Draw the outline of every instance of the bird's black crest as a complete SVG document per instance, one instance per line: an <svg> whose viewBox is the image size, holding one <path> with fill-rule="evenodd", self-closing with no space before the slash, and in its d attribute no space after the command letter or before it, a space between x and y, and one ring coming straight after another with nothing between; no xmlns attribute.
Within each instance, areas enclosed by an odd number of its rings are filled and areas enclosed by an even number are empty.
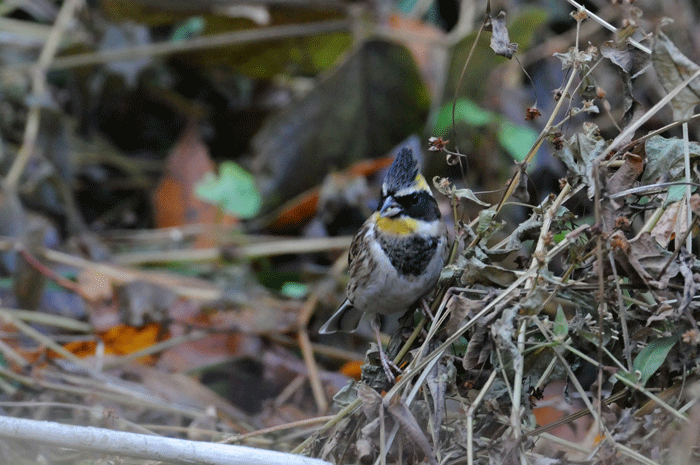
<svg viewBox="0 0 700 465"><path fill-rule="evenodd" d="M406 187L413 183L418 171L418 163L413 154L411 148L402 148L397 155L390 168L383 185L384 194L389 194L394 193L401 189Z"/></svg>

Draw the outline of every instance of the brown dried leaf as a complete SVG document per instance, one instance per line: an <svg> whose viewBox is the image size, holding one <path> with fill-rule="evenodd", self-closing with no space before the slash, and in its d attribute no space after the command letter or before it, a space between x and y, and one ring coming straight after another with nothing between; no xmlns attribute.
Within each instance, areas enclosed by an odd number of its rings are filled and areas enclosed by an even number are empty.
<svg viewBox="0 0 700 465"><path fill-rule="evenodd" d="M680 201L669 204L666 208L656 224L650 232L651 236L664 248L676 237L676 232L687 230L687 216L684 214L679 215L679 211L684 210L685 202Z"/></svg>
<svg viewBox="0 0 700 465"><path fill-rule="evenodd" d="M691 211L697 215L699 215L700 213L700 195L698 194L693 194L690 198L689 202Z"/></svg>
<svg viewBox="0 0 700 465"><path fill-rule="evenodd" d="M362 402L362 409L367 419L371 421L378 418L379 412L382 407L382 397L373 389L364 383L358 383L357 388L357 396Z"/></svg>
<svg viewBox="0 0 700 465"><path fill-rule="evenodd" d="M666 287L670 279L678 274L679 268L677 261L673 261L667 266L671 253L661 248L648 232L642 233L638 238L627 241L621 231L616 231L610 238L611 243L618 243L613 248L613 255L616 261L625 271L633 283L662 289ZM657 275L666 267L662 277Z"/></svg>
<svg viewBox="0 0 700 465"><path fill-rule="evenodd" d="M433 454L432 448L423 430L411 412L402 401L397 401L388 406L388 410L391 414L401 425L403 434L410 438L413 442L429 460L431 464L437 464Z"/></svg>
<svg viewBox="0 0 700 465"><path fill-rule="evenodd" d="M676 309L670 305L665 303L662 303L656 313L648 318L645 326L649 326L652 322L657 321L665 321L667 320L676 313Z"/></svg>
<svg viewBox="0 0 700 465"><path fill-rule="evenodd" d="M462 363L465 370L470 370L478 366L486 361L486 357L488 352L487 348L492 347L492 345L487 343L487 338L490 333L485 325L478 325L470 338L468 345L462 360Z"/></svg>
<svg viewBox="0 0 700 465"><path fill-rule="evenodd" d="M623 165L621 166L609 180L606 186L606 190L608 194L614 194L625 190L633 186L633 185L642 173L644 169L644 161L642 157L638 155L630 153L626 153Z"/></svg>
<svg viewBox="0 0 700 465"><path fill-rule="evenodd" d="M453 295L447 303L447 308L450 313L450 319L447 325L446 330L448 334L454 334L468 317L475 315L484 307L485 303L482 301L475 301L459 295Z"/></svg>
<svg viewBox="0 0 700 465"><path fill-rule="evenodd" d="M606 187L606 193L613 194L620 192L632 187L644 170L644 162L642 157L631 153L627 153L623 164L613 175L608 181ZM624 213L625 204L623 199L616 199L614 200L606 199L603 204L603 222L605 232L611 232L614 227L617 223L617 217Z"/></svg>
<svg viewBox="0 0 700 465"><path fill-rule="evenodd" d="M676 88L700 69L698 65L687 58L663 32L659 31L654 40L652 52L652 63L664 89L669 92ZM700 102L700 79L694 79L671 100L674 119L679 120L686 119L692 115L694 107Z"/></svg>
<svg viewBox="0 0 700 465"><path fill-rule="evenodd" d="M186 372L200 370L204 367L209 367L225 363L231 360L232 355L241 356L241 342L243 338L239 333L219 333L208 335L201 339L180 344L163 352L158 361L158 367L164 370ZM181 336L185 333L181 325L170 325L173 332L172 337Z"/></svg>

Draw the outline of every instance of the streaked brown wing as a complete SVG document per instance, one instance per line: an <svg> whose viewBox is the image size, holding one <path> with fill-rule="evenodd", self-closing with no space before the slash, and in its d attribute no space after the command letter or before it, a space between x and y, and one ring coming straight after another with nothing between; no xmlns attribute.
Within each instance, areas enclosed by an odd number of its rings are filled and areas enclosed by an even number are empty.
<svg viewBox="0 0 700 465"><path fill-rule="evenodd" d="M358 256L361 252L362 247L361 244L363 241L369 227L366 222L354 236L349 250L349 264L351 268L354 261Z"/></svg>

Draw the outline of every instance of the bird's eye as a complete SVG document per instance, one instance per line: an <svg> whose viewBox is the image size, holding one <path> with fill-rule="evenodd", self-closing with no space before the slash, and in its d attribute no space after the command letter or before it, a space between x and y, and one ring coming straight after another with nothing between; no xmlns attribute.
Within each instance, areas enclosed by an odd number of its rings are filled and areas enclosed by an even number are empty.
<svg viewBox="0 0 700 465"><path fill-rule="evenodd" d="M407 195L403 196L399 199L398 200L402 205L407 207L413 205L415 205L419 200L420 196L416 193L414 193Z"/></svg>

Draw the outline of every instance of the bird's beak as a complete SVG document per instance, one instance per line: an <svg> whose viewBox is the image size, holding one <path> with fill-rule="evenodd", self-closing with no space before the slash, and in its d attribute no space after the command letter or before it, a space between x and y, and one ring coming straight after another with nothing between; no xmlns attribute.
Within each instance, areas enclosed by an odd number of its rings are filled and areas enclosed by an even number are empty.
<svg viewBox="0 0 700 465"><path fill-rule="evenodd" d="M398 215L401 210L401 207L392 196L388 196L384 201L380 208L379 213L381 217L392 217Z"/></svg>

